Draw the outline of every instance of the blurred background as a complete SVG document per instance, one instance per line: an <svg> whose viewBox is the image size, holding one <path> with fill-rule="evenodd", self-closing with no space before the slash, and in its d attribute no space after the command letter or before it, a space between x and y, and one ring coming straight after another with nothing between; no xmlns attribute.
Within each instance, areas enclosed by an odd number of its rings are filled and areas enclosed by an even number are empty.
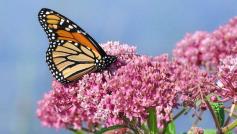
<svg viewBox="0 0 237 134"><path fill-rule="evenodd" d="M159 55L163 53L171 53L177 41L181 40L186 32L193 32L199 30L212 31L220 25L224 24L231 18L237 15L237 0L200 0L196 1L184 0L168 0L164 1L158 0L120 0L116 1L102 0L97 1L93 0L38 0L0 0L0 75L1 90L0 101L0 134L71 134L68 131L42 127L36 116L37 101L41 99L44 93L50 91L51 79L51 75L45 62L45 53L48 46L48 39L39 24L37 16L38 12L41 8L46 7L55 10L71 19L83 28L100 43L103 43L112 40L137 46L139 54L155 55ZM189 122L183 122L182 119L177 120L177 133L187 131L191 123L191 115ZM206 113L203 123L200 125L209 128L214 127Z"/></svg>

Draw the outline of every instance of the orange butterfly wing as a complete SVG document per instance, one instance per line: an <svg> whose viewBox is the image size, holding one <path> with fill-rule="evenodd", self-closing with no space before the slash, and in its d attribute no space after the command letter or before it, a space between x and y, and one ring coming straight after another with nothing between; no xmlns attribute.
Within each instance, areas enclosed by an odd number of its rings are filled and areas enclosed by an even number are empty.
<svg viewBox="0 0 237 134"><path fill-rule="evenodd" d="M39 13L39 20L42 26L47 34L50 41L55 40L67 40L76 42L80 43L80 44L92 49L94 52L102 55L106 55L106 53L104 51L94 39L81 28L73 22L62 15L54 11L49 9L43 8Z"/></svg>
<svg viewBox="0 0 237 134"><path fill-rule="evenodd" d="M38 17L41 25L44 29L49 39L50 44L48 50L46 54L46 61L54 77L60 82L65 83L75 80L90 72L96 71L95 61L106 55L104 51L95 40L82 29L73 22L62 15L54 11L49 9L43 8L39 13Z"/></svg>

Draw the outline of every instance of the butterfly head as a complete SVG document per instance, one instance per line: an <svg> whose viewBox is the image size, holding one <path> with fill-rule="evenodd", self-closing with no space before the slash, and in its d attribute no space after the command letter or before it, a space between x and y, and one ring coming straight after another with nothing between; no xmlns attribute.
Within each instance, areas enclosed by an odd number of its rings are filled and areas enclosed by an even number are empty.
<svg viewBox="0 0 237 134"><path fill-rule="evenodd" d="M95 62L97 69L97 71L101 71L109 67L112 63L116 62L117 58L116 56L106 55L107 56L103 56L100 60L96 60Z"/></svg>

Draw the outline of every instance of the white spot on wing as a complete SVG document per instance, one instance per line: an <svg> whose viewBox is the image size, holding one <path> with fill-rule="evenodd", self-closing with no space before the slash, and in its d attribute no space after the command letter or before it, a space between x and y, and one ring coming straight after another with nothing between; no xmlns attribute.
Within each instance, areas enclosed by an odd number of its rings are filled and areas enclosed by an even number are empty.
<svg viewBox="0 0 237 134"><path fill-rule="evenodd" d="M73 26L71 25L69 25L68 28L73 29Z"/></svg>
<svg viewBox="0 0 237 134"><path fill-rule="evenodd" d="M60 22L60 26L61 25L65 22L61 20Z"/></svg>
<svg viewBox="0 0 237 134"><path fill-rule="evenodd" d="M77 28L77 26L73 24L74 27Z"/></svg>

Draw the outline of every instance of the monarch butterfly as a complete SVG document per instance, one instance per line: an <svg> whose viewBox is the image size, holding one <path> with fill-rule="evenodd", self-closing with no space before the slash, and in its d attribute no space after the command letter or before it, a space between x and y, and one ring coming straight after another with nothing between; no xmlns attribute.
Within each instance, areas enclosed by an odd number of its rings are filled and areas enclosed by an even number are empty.
<svg viewBox="0 0 237 134"><path fill-rule="evenodd" d="M73 22L67 18L53 10L44 8L39 11L38 17L40 23L47 35L50 43L48 49L46 53L46 61L52 74L58 81L62 83L66 83L71 82L80 78L84 75L93 72L97 71L101 71L109 67L113 63L117 60L116 56L107 55L105 52L95 40L81 28Z"/></svg>

